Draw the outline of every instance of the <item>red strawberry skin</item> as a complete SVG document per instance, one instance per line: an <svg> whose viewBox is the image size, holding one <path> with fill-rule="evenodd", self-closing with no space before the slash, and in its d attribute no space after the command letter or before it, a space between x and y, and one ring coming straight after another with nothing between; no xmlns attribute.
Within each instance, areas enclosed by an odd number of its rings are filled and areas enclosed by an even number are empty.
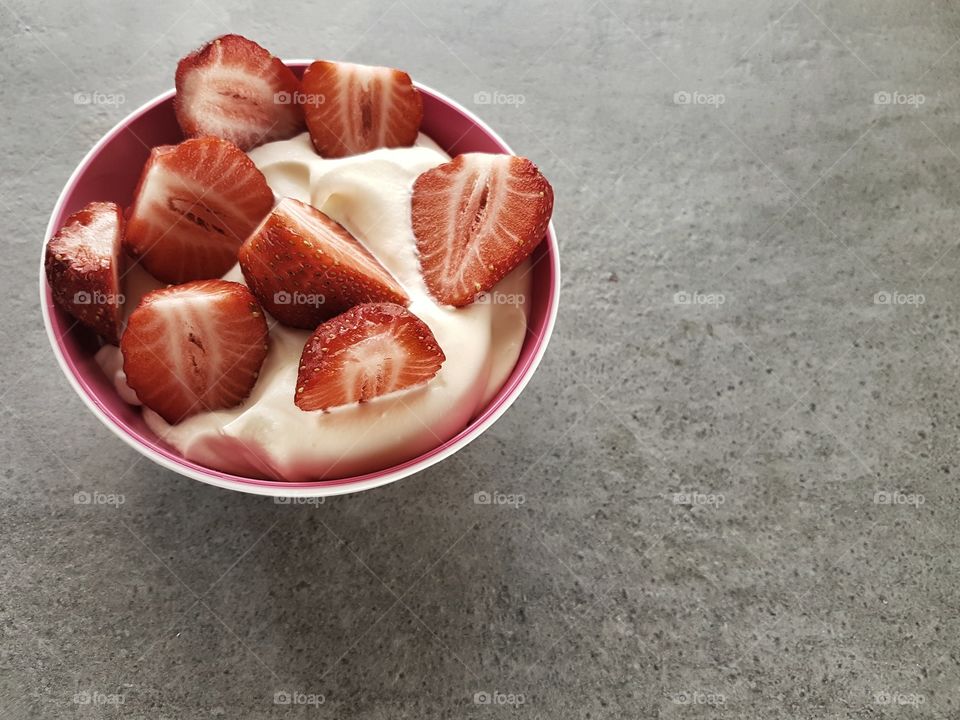
<svg viewBox="0 0 960 720"><path fill-rule="evenodd" d="M312 330L321 322L360 303L386 301L407 305L410 299L394 278L346 229L315 208L291 198L284 198L242 245L239 252L240 267L248 285L263 305L277 320L286 325Z"/></svg>
<svg viewBox="0 0 960 720"><path fill-rule="evenodd" d="M407 73L391 68L322 61L316 61L308 67L303 76L304 110L307 126L315 148L320 155L327 158L338 158L370 151L378 148L411 146L416 141L423 114L422 98Z"/></svg>
<svg viewBox="0 0 960 720"><path fill-rule="evenodd" d="M53 299L58 306L84 325L92 329L110 343L117 344L119 340L124 299L121 290L124 256L122 251L123 219L120 208L112 202L93 202L69 216L64 226L51 238L46 247L45 268Z"/></svg>
<svg viewBox="0 0 960 720"><path fill-rule="evenodd" d="M129 213L125 241L127 250L156 278L168 284L220 277L236 263L238 248L248 235L269 212L274 202L274 196L263 175L246 154L233 144L214 136L188 140L174 146L161 146L153 149L142 172Z"/></svg>
<svg viewBox="0 0 960 720"><path fill-rule="evenodd" d="M240 35L229 34L217 38L180 60L175 76L176 92L174 106L177 119L186 137L215 136L231 142L245 151L268 141L290 138L304 130L303 111L299 104L301 83L290 69L263 47Z"/></svg>
<svg viewBox="0 0 960 720"><path fill-rule="evenodd" d="M294 402L302 411L327 410L333 407L367 401L380 396L427 382L435 376L445 359L445 355L427 325L403 307L392 303L371 303L356 306L319 326L306 343L301 356Z"/></svg>
<svg viewBox="0 0 960 720"><path fill-rule="evenodd" d="M147 294L130 316L120 344L127 383L143 403L170 423L176 423L198 412L230 408L239 404L248 396L255 384L268 348L268 329L263 311L252 294L240 283L218 280L204 280L160 289Z"/></svg>
<svg viewBox="0 0 960 720"><path fill-rule="evenodd" d="M457 306L472 304L479 293L487 292L529 255L544 236L553 210L553 189L532 162L522 157L481 153L469 153L421 174L415 182L411 204L413 227L424 277L429 290L442 303Z"/></svg>

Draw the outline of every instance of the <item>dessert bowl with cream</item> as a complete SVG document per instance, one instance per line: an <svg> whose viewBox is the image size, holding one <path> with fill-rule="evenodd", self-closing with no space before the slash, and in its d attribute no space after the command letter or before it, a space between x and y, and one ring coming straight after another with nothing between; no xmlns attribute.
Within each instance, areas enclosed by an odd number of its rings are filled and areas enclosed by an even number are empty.
<svg viewBox="0 0 960 720"><path fill-rule="evenodd" d="M448 166L452 157L473 153L512 154L504 142L472 113L425 86L417 85L423 115L413 143L321 156L315 133L301 132L257 144L245 152L267 182L277 204L295 215L304 207L318 211L357 241L402 289L404 312L419 320L442 359L423 381L369 394L369 378L400 374L392 365L364 368L366 353L377 353L376 339L365 338L347 353L355 364L338 370L352 379L360 372L360 400L340 400L316 410L294 399L304 388L305 347L320 330L277 321L277 304L319 306L332 301L322 293L282 289L265 296L260 286L251 287L266 309L268 339L247 393L228 407L194 407L182 415L149 407L149 376L135 391L126 380L123 339L118 345L97 338L105 333L69 314L51 287L48 255L40 271L41 303L48 335L62 369L78 394L107 426L142 454L178 473L225 488L266 495L319 496L354 492L386 484L424 469L459 450L493 424L519 395L543 356L558 309L559 267L555 236L550 225L532 251L493 284L465 302L438 296L437 277L426 277L422 229L413 227L411 196L423 173ZM180 144L184 138L172 92L167 92L134 112L97 143L70 178L50 219L47 237L52 238L89 201L111 202L122 208L131 206L151 148ZM130 316L150 293L177 283L155 276L134 257L122 262L122 320L130 333ZM249 286L249 274L261 271L236 264L215 277ZM480 203L495 202L502 189L493 181ZM310 63L291 60L286 64L299 79Z"/></svg>

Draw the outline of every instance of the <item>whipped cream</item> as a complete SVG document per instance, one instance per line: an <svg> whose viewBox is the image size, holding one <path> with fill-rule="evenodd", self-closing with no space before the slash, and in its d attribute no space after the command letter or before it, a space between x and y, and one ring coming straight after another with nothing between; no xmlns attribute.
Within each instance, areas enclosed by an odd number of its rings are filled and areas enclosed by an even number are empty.
<svg viewBox="0 0 960 720"><path fill-rule="evenodd" d="M310 332L282 326L271 319L270 348L253 391L243 404L227 410L200 413L172 426L148 408L142 409L149 428L188 459L223 471L260 478L293 481L332 479L375 471L410 459L450 439L478 414L503 385L517 361L527 328L530 260L524 261L491 291L489 301L457 309L435 303L421 276L409 208L413 183L419 174L450 159L448 155L422 133L412 148L383 149L341 159L322 159L314 151L307 133L292 139L268 143L249 152L278 198L288 196L309 203L342 224L397 278L412 300L408 308L430 327L447 358L437 375L424 385L328 411L302 412L293 402L300 356ZM136 394L126 385L119 348L108 344L98 351L97 361L125 400L136 403ZM126 277L127 313L133 310L146 292L163 286L136 265ZM244 282L239 266L235 266L223 279Z"/></svg>

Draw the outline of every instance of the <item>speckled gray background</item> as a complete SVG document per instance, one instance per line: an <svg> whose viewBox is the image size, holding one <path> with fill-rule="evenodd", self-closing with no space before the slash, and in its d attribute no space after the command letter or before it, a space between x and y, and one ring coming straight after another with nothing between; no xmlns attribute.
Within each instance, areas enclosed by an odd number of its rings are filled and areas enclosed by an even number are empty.
<svg viewBox="0 0 960 720"><path fill-rule="evenodd" d="M960 7L943 0L599 0L595 2L269 2L213 0L115 3L0 1L0 147L2 151L2 480L0 492L0 718L254 718L803 718L960 717L957 474L960 251ZM49 351L37 305L37 265L46 221L62 185L89 147L124 114L171 85L176 58L226 30L247 34L284 57L316 56L398 66L479 112L553 181L564 272L562 307L551 350L525 394L493 429L454 458L412 479L369 493L299 507L218 490L159 469L120 442L74 396ZM482 491L523 495L520 507L474 503ZM75 104L74 93L123 94L123 105ZM123 505L76 505L77 492L121 495ZM521 96L523 104L476 104L477 92Z"/></svg>

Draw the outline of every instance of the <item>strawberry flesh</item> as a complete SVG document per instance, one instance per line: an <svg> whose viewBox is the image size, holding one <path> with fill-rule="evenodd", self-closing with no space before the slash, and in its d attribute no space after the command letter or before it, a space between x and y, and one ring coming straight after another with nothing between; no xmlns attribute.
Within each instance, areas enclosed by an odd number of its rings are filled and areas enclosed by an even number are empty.
<svg viewBox="0 0 960 720"><path fill-rule="evenodd" d="M268 347L268 330L263 311L249 290L240 283L207 279L161 289L147 294L130 316L120 342L127 383L143 403L170 423L177 423L195 413L234 407L247 398L255 384Z"/></svg>
<svg viewBox="0 0 960 720"><path fill-rule="evenodd" d="M303 76L304 110L307 127L316 150L322 157L337 158L367 152L378 148L412 146L417 138L423 114L422 98L407 73L391 68L322 61L316 61L308 67Z"/></svg>
<svg viewBox="0 0 960 720"><path fill-rule="evenodd" d="M425 281L431 293L442 303L457 306L470 305L480 293L487 292L529 255L544 236L552 213L553 193L551 186L531 161L522 157L481 153L467 153L421 174L415 182L411 204L413 227Z"/></svg>
<svg viewBox="0 0 960 720"><path fill-rule="evenodd" d="M215 137L205 137L185 141L175 146L161 146L153 149L142 173L130 211L125 240L127 249L156 278L168 284L220 277L236 263L238 247L273 207L274 197L263 175L246 154L233 144Z"/></svg>
<svg viewBox="0 0 960 720"><path fill-rule="evenodd" d="M346 229L312 206L290 198L284 198L242 245L239 252L239 262L248 285L266 309L284 325L313 330L319 323L360 303L388 301L405 305L410 301L403 289L389 273Z"/></svg>
<svg viewBox="0 0 960 720"><path fill-rule="evenodd" d="M51 238L46 247L45 268L53 299L57 305L82 324L92 329L110 343L118 344L122 319L123 297L121 290L123 255L122 249L123 219L120 208L112 202L93 202L69 216L64 226Z"/></svg>
<svg viewBox="0 0 960 720"><path fill-rule="evenodd" d="M319 326L305 345L301 356L294 402L302 411L327 410L339 406L368 401L383 395L425 383L436 375L445 359L445 355L427 325L403 307L392 303L371 303L359 305Z"/></svg>
<svg viewBox="0 0 960 720"><path fill-rule="evenodd" d="M186 137L215 136L230 141L245 151L265 142L293 137L304 130L303 112L300 103L300 82L290 69L263 47L242 36L230 34L219 37L180 60L175 76L176 92L174 107L178 121Z"/></svg>

